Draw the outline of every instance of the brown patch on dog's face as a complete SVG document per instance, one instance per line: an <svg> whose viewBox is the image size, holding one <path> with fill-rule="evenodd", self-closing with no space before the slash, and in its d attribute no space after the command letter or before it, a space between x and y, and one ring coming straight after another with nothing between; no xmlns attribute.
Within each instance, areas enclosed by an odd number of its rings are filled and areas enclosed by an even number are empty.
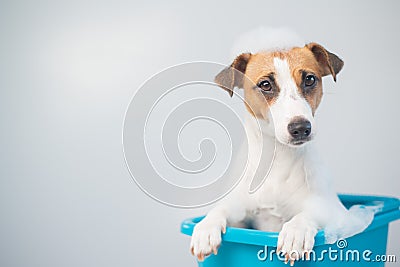
<svg viewBox="0 0 400 267"><path fill-rule="evenodd" d="M253 116L264 119L268 119L266 116L269 106L271 106L279 95L280 89L276 82L275 77L276 72L274 65L274 57L285 57L281 52L275 52L273 53L258 53L253 55L247 66L245 74L248 78L244 83L244 94L246 102L246 108ZM263 88L263 82L270 83L270 88Z"/></svg>
<svg viewBox="0 0 400 267"><path fill-rule="evenodd" d="M279 85L276 81L276 70L274 64L274 58L278 58L287 61L291 74L291 78L295 81L299 94L307 101L311 108L313 116L321 101L323 93L322 88L322 77L331 73L335 80L337 74L343 66L343 61L333 54L327 51L321 46L315 43L311 43L303 47L296 47L287 51L267 52L262 52L255 54L243 54L237 57L230 67L245 74L245 77L240 78L227 68L217 75L216 82L226 89L226 84L231 84L231 89L236 86L244 89L245 103L247 109L253 116L267 120L268 108L273 105L276 100L279 96L281 89L278 87L283 85Z"/></svg>
<svg viewBox="0 0 400 267"><path fill-rule="evenodd" d="M294 48L287 53L285 58L287 61L292 74L292 76L297 86L298 92L300 95L304 97L309 104L312 110L313 116L321 101L323 93L322 86L322 75L320 66L313 54L306 46L302 48Z"/></svg>

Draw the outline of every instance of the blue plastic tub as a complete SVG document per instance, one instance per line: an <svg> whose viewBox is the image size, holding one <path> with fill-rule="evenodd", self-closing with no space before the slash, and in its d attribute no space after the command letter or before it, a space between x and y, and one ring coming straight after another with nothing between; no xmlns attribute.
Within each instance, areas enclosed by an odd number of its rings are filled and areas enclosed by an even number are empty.
<svg viewBox="0 0 400 267"><path fill-rule="evenodd" d="M399 262L400 259L394 259L400 255L386 255L386 249L389 223L400 218L399 199L395 198L371 196L338 195L342 202L347 208L358 204L372 206L379 204L383 204L382 210L376 214L372 224L363 232L347 239L341 240L334 244L326 244L323 231L318 232L315 239L314 253L310 253L311 259L307 261L303 260L296 262L295 266L301 267L322 266L369 266L373 267L380 266L384 266L386 262ZM228 227L226 233L222 237L222 243L217 255L212 255L208 257L202 262L197 262L200 267L255 267L262 266L267 267L289 266L284 264L282 257L276 253L275 254L278 232L265 232L256 230ZM181 232L187 235L191 235L194 227L204 216L185 220L181 225Z"/></svg>

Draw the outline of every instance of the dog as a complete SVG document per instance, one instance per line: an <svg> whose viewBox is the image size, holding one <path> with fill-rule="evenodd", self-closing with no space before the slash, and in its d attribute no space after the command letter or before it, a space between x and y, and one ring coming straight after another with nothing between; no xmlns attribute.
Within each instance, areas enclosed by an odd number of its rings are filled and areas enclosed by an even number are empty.
<svg viewBox="0 0 400 267"><path fill-rule="evenodd" d="M284 254L286 263L290 260L291 265L301 258L307 259L307 253L314 247L314 237L319 230L324 229L326 237L330 236L329 242L333 243L336 239L350 236L362 231L370 224L373 218L373 212L362 207L353 207L348 211L341 203L331 185L329 176L315 150L312 142L316 133L314 116L323 96L322 77L331 75L335 81L344 64L341 59L318 43L309 43L304 45L281 48L275 47L253 52L247 52L237 55L229 67L222 70L215 78L216 84L233 96L235 87L243 89L246 112L245 125L247 136L249 164L240 182L233 191L212 209L203 220L194 227L190 245L191 252L200 262L212 253L216 254L221 242L221 234L225 233L227 226L250 227L264 231L278 231L277 251ZM262 153L273 153L273 164L262 173L265 178L257 190L249 190L260 166L264 164ZM293 251L297 252L294 257L291 256Z"/></svg>

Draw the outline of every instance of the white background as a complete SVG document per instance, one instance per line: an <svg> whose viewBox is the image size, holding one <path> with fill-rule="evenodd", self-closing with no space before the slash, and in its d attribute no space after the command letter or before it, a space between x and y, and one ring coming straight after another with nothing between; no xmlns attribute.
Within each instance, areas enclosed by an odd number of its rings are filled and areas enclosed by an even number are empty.
<svg viewBox="0 0 400 267"><path fill-rule="evenodd" d="M0 1L0 116L1 120L0 143L0 266L196 266L189 252L189 238L179 233L180 222L185 218L205 213L208 209L184 210L171 208L154 201L141 192L129 175L123 159L121 139L124 112L134 92L150 76L166 67L187 61L206 60L228 64L229 50L237 34L262 25L291 27L308 40L321 43L344 59L345 66L335 85L329 77L325 79L325 98L317 114L319 127L318 145L321 153L334 175L336 189L340 192L399 196L399 150L399 68L400 26L398 1L303 1L168 1L137 3L133 1ZM395 254L400 261L400 225L397 221L390 226L388 254Z"/></svg>

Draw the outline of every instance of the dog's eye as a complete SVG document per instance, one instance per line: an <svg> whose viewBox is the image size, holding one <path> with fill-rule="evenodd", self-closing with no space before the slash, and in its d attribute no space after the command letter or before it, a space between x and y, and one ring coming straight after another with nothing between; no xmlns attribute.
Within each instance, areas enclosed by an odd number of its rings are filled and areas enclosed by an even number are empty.
<svg viewBox="0 0 400 267"><path fill-rule="evenodd" d="M314 85L316 81L316 77L314 75L310 74L306 76L304 82L305 86L309 87Z"/></svg>
<svg viewBox="0 0 400 267"><path fill-rule="evenodd" d="M260 87L262 91L266 92L270 92L272 90L272 86L270 82L271 81L265 80L264 81L260 81L262 82L258 83L257 87L258 85L259 89Z"/></svg>

